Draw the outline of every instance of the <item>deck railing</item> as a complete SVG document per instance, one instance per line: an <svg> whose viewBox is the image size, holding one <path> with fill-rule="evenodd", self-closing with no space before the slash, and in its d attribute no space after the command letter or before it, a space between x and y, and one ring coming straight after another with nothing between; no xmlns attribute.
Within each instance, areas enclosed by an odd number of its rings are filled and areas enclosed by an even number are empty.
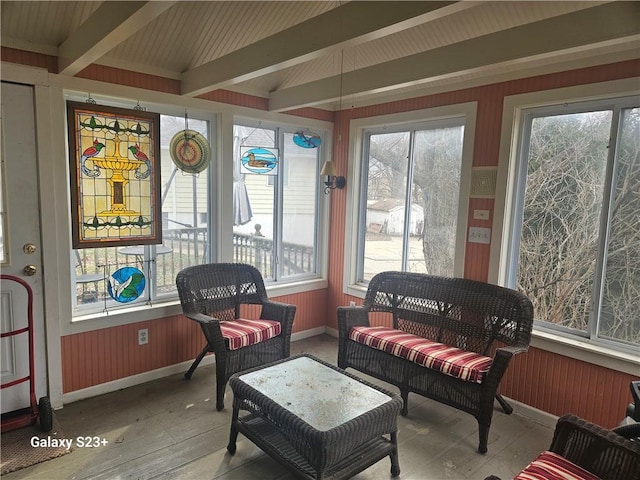
<svg viewBox="0 0 640 480"><path fill-rule="evenodd" d="M178 272L189 266L208 262L208 246L207 227L182 227L170 229L165 228L163 232L163 247L170 249L158 254L150 261L142 255L127 255L121 252L122 247L111 247L80 250L78 256L78 263L76 267L78 303L89 303L105 298L107 288L105 279L109 273L128 265L135 265L143 269L147 268L154 269L156 290L159 294L175 291L175 278ZM261 235L233 233L233 261L253 265L261 271L265 279L274 278L274 245L272 240ZM282 255L283 276L309 272L313 272L315 259L313 247L290 243L284 243ZM80 277L93 273L102 274L103 278L94 282L81 282Z"/></svg>
<svg viewBox="0 0 640 480"><path fill-rule="evenodd" d="M262 272L264 278L274 278L274 246L272 240L259 235L233 233L234 259L235 262L246 263L254 266ZM280 259L283 269L283 276L291 275L303 273L313 272L315 259L313 247L311 246L289 243L283 243L282 254Z"/></svg>

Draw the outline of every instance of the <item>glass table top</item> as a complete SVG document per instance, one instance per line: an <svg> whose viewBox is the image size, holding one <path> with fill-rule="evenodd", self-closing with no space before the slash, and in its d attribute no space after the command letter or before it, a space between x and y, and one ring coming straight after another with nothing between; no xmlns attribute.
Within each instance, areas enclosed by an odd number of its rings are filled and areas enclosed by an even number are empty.
<svg viewBox="0 0 640 480"><path fill-rule="evenodd" d="M327 431L344 423L391 400L389 396L311 358L303 356L246 374L240 375L239 379L303 420L318 431Z"/></svg>

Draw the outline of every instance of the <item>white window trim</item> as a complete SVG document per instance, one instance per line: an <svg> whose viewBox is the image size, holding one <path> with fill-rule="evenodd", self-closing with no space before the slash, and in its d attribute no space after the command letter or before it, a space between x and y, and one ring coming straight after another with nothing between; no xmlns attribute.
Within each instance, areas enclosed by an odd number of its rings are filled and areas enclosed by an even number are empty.
<svg viewBox="0 0 640 480"><path fill-rule="evenodd" d="M508 277L510 234L509 223L516 207L514 200L514 190L517 186L518 145L523 120L522 111L529 108L538 107L565 102L593 101L612 97L639 95L639 77L542 91L504 97L504 101L494 214L492 229L496 240L491 245L490 262L488 282L505 286ZM636 356L607 346L596 344L590 339L566 336L558 332L553 332L533 326L531 346L604 367L631 374L638 375L640 371L640 347Z"/></svg>
<svg viewBox="0 0 640 480"><path fill-rule="evenodd" d="M348 166L349 192L346 205L343 286L343 293L363 299L367 291L366 286L357 282L358 215L361 192L361 176L363 167L362 150L365 130L392 125L400 125L458 117L465 117L464 126L463 155L462 159L455 253L454 277L464 276L464 261L467 225L475 133L477 101L458 104L353 120L350 123Z"/></svg>
<svg viewBox="0 0 640 480"><path fill-rule="evenodd" d="M299 275L295 277L290 276L280 280L272 281L264 280L267 291L287 292L280 295L295 293L305 290L298 290L296 285L319 285L318 281L327 288L328 281L329 228L320 228L321 225L328 226L330 220L329 216L330 210L330 196L323 194L323 184L319 181L316 196L316 224L315 241L316 271ZM307 126L307 122L300 122L296 124L280 122L276 122L272 119L258 119L254 117L236 115L233 120L232 129L235 125L258 128L273 129L277 134L278 138L276 143L281 155L283 155L284 148L280 141L284 135L297 132L303 123ZM330 156L332 130L316 129L322 132L322 143L319 150L318 161L318 172L324 163ZM283 212L277 212L276 216L280 217ZM279 202L282 210L282 198ZM282 176L287 177L283 170ZM231 258L233 258L233 251L231 250Z"/></svg>

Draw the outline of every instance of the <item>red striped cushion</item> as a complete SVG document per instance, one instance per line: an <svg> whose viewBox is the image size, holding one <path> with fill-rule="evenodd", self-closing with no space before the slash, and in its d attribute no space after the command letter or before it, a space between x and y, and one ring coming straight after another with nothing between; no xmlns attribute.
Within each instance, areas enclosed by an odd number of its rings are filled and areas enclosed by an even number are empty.
<svg viewBox="0 0 640 480"><path fill-rule="evenodd" d="M466 381L481 383L485 373L489 371L492 362L491 358L436 342L431 341L419 336L398 330L385 327L353 327L350 332L349 339L386 352L398 357L405 358L415 363Z"/></svg>
<svg viewBox="0 0 640 480"><path fill-rule="evenodd" d="M584 469L561 456L552 452L544 451L521 472L516 476L514 480L599 480L599 478Z"/></svg>
<svg viewBox="0 0 640 480"><path fill-rule="evenodd" d="M230 350L234 350L261 342L277 336L281 333L281 325L278 321L262 320L237 319L233 321L226 321L220 322L220 328Z"/></svg>

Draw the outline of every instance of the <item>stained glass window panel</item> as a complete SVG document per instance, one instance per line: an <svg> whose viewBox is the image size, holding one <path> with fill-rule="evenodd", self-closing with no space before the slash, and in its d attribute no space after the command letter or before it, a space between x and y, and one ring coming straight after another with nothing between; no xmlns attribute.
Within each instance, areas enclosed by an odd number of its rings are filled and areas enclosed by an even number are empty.
<svg viewBox="0 0 640 480"><path fill-rule="evenodd" d="M159 152L159 114L104 106L97 107L87 104L68 102L69 139L71 170L73 218L73 243L76 248L98 247L107 244L116 245L161 243L161 226L158 201L160 176L157 159Z"/></svg>

